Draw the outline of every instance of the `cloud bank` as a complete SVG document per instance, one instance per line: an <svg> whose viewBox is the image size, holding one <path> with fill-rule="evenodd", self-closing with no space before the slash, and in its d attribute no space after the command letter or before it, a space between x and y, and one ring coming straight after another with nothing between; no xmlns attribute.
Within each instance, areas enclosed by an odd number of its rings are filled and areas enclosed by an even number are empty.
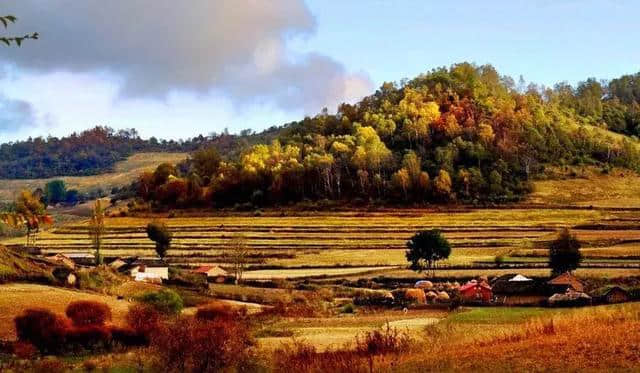
<svg viewBox="0 0 640 373"><path fill-rule="evenodd" d="M185 92L206 95L211 93L225 95L236 106L271 104L282 110L302 110L310 115L325 107L333 109L342 101L352 101L370 92L372 85L367 75L347 72L340 62L318 53L295 54L286 45L291 39L308 37L316 31L316 21L302 0L269 1L265 0L192 0L186 1L164 0L60 0L54 1L10 0L3 3L3 12L17 15L20 21L9 30L18 34L31 31L40 31L41 39L0 55L0 61L41 74L62 71L77 73L107 72L121 79L119 99L165 99L172 92Z"/></svg>

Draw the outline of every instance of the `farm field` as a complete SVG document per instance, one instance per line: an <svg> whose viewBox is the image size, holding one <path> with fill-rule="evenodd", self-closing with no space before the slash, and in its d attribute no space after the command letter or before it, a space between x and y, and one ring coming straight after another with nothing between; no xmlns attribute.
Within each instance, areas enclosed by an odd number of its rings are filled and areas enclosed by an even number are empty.
<svg viewBox="0 0 640 373"><path fill-rule="evenodd" d="M637 269L637 258L640 254L640 218L632 211L597 209L506 208L502 209L453 209L449 212L435 209L384 209L377 211L293 212L265 211L263 216L249 216L238 213L223 216L181 217L165 219L174 236L167 258L174 265L189 266L212 264L229 265L229 245L241 234L250 250L246 278L256 279L351 276L403 271L397 267L406 265L404 254L406 242L418 229L440 228L453 247L451 258L440 263L442 274L493 267L496 256L502 257L505 264L525 266L530 273L545 272L542 256L547 252L542 248L561 227L572 227L582 243L585 256L585 271L610 274ZM107 219L102 254L108 257L133 255L155 256L153 242L148 239L144 229L150 218L128 217L112 217ZM44 253L65 253L92 252L85 220L65 225L40 233L37 243ZM12 238L2 244L22 244L22 238Z"/></svg>
<svg viewBox="0 0 640 373"><path fill-rule="evenodd" d="M114 171L109 173L99 175L87 176L67 176L44 179L0 179L0 201L9 201L14 199L16 193L23 189L33 190L39 187L43 187L48 182L54 179L60 179L65 181L68 189L77 189L82 192L86 192L98 188L107 191L114 187L120 187L128 184L135 180L142 172L155 169L157 165L164 162L175 163L187 158L187 153L161 153L141 153L135 154L123 161L118 162L114 167Z"/></svg>

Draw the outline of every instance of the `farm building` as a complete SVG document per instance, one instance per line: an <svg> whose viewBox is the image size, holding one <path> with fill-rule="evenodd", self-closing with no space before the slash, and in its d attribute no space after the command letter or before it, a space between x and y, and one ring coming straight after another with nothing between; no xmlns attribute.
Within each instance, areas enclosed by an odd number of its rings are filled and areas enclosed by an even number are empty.
<svg viewBox="0 0 640 373"><path fill-rule="evenodd" d="M609 286L597 289L590 293L596 303L620 303L629 301L631 298L629 292L622 288L618 286Z"/></svg>
<svg viewBox="0 0 640 373"><path fill-rule="evenodd" d="M108 266L113 269L121 273L129 273L135 267L134 263L138 262L138 257L120 257L116 258L110 262L109 262Z"/></svg>
<svg viewBox="0 0 640 373"><path fill-rule="evenodd" d="M70 269L75 269L75 263L72 259L65 255L61 253L51 255L47 255L45 258L49 261L56 264L66 267Z"/></svg>
<svg viewBox="0 0 640 373"><path fill-rule="evenodd" d="M482 302L489 303L492 299L493 295L492 288L484 281L471 280L464 285L459 288L460 295L467 301Z"/></svg>
<svg viewBox="0 0 640 373"><path fill-rule="evenodd" d="M75 265L80 266L91 266L95 265L95 257L93 254L87 253L66 253L68 254L63 254L72 261L73 261Z"/></svg>
<svg viewBox="0 0 640 373"><path fill-rule="evenodd" d="M228 277L228 273L224 270L218 266L202 266L194 270L194 273L205 275L207 278L207 280L218 283L223 283L226 279Z"/></svg>
<svg viewBox="0 0 640 373"><path fill-rule="evenodd" d="M493 294L497 302L506 305L539 305L546 302L548 295L546 284L524 276L515 274L508 274L495 279L492 285Z"/></svg>
<svg viewBox="0 0 640 373"><path fill-rule="evenodd" d="M576 291L570 288L566 292L562 293L557 293L548 298L548 304L551 306L562 307L583 306L590 305L592 301L591 297L585 293Z"/></svg>
<svg viewBox="0 0 640 373"><path fill-rule="evenodd" d="M563 293L570 289L579 292L584 292L584 285L575 276L568 272L566 272L546 282L550 288L553 293Z"/></svg>
<svg viewBox="0 0 640 373"><path fill-rule="evenodd" d="M169 276L168 271L168 265L164 261L157 259L140 259L132 264L131 275L136 281L157 282L162 282L162 280L168 280Z"/></svg>

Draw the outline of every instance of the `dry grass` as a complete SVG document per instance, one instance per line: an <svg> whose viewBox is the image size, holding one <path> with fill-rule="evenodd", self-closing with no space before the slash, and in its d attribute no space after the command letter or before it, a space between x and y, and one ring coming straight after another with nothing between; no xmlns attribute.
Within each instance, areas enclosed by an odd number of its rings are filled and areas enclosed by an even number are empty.
<svg viewBox="0 0 640 373"><path fill-rule="evenodd" d="M445 317L447 312L435 310L411 310L407 313L400 311L391 310L367 314L349 315L315 318L302 318L280 321L270 327L275 330L286 330L292 332L295 339L311 344L320 351L352 344L357 336L363 333L379 329L388 323L392 327L413 337L420 336L425 326L432 325ZM267 337L259 339L260 347L265 350L271 350L277 348L282 344L290 341L292 337Z"/></svg>
<svg viewBox="0 0 640 373"><path fill-rule="evenodd" d="M588 168L579 171L577 177L573 178L538 181L534 182L534 192L528 197L527 202L545 204L605 207L640 207L640 176L629 171L613 169L609 174L604 174L594 169Z"/></svg>
<svg viewBox="0 0 640 373"><path fill-rule="evenodd" d="M638 304L628 304L623 306L608 306L588 308L564 312L550 311L537 317L524 318L518 322L498 328L490 328L482 338L477 334L475 339L466 338L471 331L462 324L453 324L439 326L429 332L421 354L410 357L396 370L405 372L440 371L601 371L635 371L640 361L640 325ZM434 332L438 327L442 333Z"/></svg>
<svg viewBox="0 0 640 373"><path fill-rule="evenodd" d="M119 300L115 297L71 290L48 286L32 284L6 284L0 286L0 339L15 339L14 318L20 314L26 309L36 307L49 309L57 313L63 314L70 301L85 300L97 301L105 303L111 308L113 316L113 322L116 324L122 324L130 303L124 300Z"/></svg>
<svg viewBox="0 0 640 373"><path fill-rule="evenodd" d="M139 153L133 155L126 160L116 163L113 172L91 176L70 176L50 178L48 179L0 180L0 201L5 200L12 200L17 192L23 189L28 189L32 190L39 187L43 187L49 181L56 179L63 179L69 189L77 189L82 192L86 192L93 189L101 188L107 192L114 187L119 187L130 183L134 180L144 171L151 170L161 163L167 162L172 163L176 163L186 158L187 153Z"/></svg>

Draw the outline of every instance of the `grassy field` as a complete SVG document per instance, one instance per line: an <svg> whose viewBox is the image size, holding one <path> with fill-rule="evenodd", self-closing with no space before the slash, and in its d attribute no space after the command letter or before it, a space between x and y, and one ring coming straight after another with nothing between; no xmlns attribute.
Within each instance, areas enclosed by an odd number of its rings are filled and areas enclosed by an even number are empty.
<svg viewBox="0 0 640 373"><path fill-rule="evenodd" d="M0 201L6 201L13 200L17 191L24 189L34 190L39 187L43 187L49 181L56 179L61 179L65 181L68 189L77 189L82 192L86 192L95 189L100 188L105 191L109 191L112 187L120 187L130 183L134 180L144 171L151 170L161 163L165 162L174 163L178 162L186 158L187 153L139 153L133 155L126 160L116 163L113 172L92 176L70 176L50 178L48 179L0 180Z"/></svg>
<svg viewBox="0 0 640 373"><path fill-rule="evenodd" d="M27 308L39 307L49 309L57 313L64 314L66 308L70 302L78 300L89 300L103 302L111 307L114 324L122 324L130 303L125 300L118 300L115 296L111 296L89 293L42 285L17 283L19 284L8 284L0 285L0 339L15 339L14 318L23 312Z"/></svg>
<svg viewBox="0 0 640 373"><path fill-rule="evenodd" d="M577 171L573 178L562 174L558 179L535 181L534 186L534 192L527 198L527 202L532 203L579 206L640 208L640 176L630 171L615 169L605 174L594 168L584 168Z"/></svg>

